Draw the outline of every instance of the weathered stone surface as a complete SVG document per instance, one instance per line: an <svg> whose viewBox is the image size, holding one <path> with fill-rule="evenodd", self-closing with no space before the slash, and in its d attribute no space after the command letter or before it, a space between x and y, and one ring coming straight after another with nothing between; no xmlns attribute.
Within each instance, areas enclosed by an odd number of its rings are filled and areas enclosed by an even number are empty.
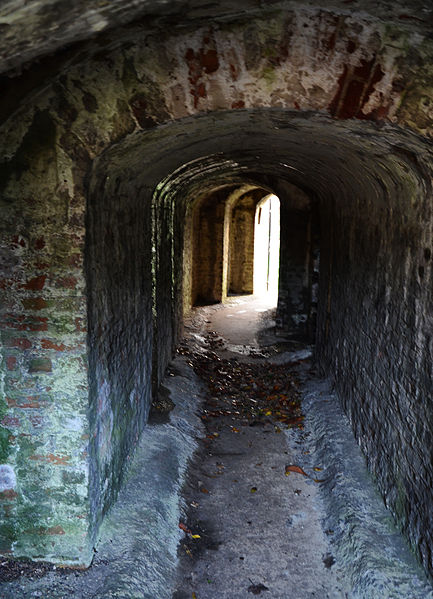
<svg viewBox="0 0 433 599"><path fill-rule="evenodd" d="M279 2L275 0L264 5L256 0L239 0L235 5L229 0L224 0L214 4L201 0L129 0L125 2L121 0L114 0L106 4L92 0L79 0L72 6L62 0L34 0L24 3L20 0L8 0L0 9L0 23L3 40L0 46L0 71L18 67L25 62L62 48L68 44L94 37L100 32L140 19L145 23L165 16L171 19L176 18L184 21L218 19L226 20L235 18L247 12L254 14L267 8L271 10L276 8L290 10L296 9L299 4L306 6L328 8L326 0ZM384 2L378 3L371 0L353 0L350 4L350 11L370 12L379 19L403 25L408 29L428 30L433 16L431 6L427 0L418 0L411 2L410 6L402 0L391 3ZM333 4L334 9L348 14L347 3L343 0L336 0ZM332 50L336 43L336 34L329 36L328 45ZM334 25L339 25L339 20L332 17L323 19ZM285 52L290 41L290 35L287 35L282 45ZM258 39L246 33L246 39L256 43ZM255 43L255 55L259 55L258 47Z"/></svg>
<svg viewBox="0 0 433 599"><path fill-rule="evenodd" d="M259 201L264 197L265 191L259 189L243 195L233 204L230 216L230 240L228 272L229 282L228 287L228 291L236 294L249 293L253 293L254 289L254 226L256 206Z"/></svg>
<svg viewBox="0 0 433 599"><path fill-rule="evenodd" d="M429 153L415 159L414 152L395 144L387 171L380 180L379 186L363 196L364 202L348 202L334 197L332 210L322 216L321 286L318 353L322 366L332 372L357 437L386 501L427 568L432 568L430 553L431 541L430 511L426 508L432 501L431 475L427 448L430 442L431 430L430 380L431 374L431 305L429 297L431 270L431 197L430 181L425 179L426 159L431 160Z"/></svg>

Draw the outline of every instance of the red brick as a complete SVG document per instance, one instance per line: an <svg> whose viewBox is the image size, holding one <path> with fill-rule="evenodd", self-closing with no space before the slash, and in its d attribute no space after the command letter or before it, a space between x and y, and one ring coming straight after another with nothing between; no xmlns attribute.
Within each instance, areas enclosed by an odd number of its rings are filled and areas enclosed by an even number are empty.
<svg viewBox="0 0 433 599"><path fill-rule="evenodd" d="M6 358L6 362L7 368L9 371L14 370L16 367L17 361L16 357L15 357L10 356Z"/></svg>
<svg viewBox="0 0 433 599"><path fill-rule="evenodd" d="M46 275L42 275L29 280L24 286L24 288L30 290L42 290L44 286L46 279Z"/></svg>
<svg viewBox="0 0 433 599"><path fill-rule="evenodd" d="M39 427L43 424L44 420L42 415L38 413L34 413L29 415L29 419L33 427Z"/></svg>
<svg viewBox="0 0 433 599"><path fill-rule="evenodd" d="M27 317L23 315L5 314L5 320L1 324L2 328L16 329L22 331L28 330L33 331L42 331L47 329L48 318L44 317Z"/></svg>
<svg viewBox="0 0 433 599"><path fill-rule="evenodd" d="M36 461L47 462L51 463L55 465L67 465L70 460L70 456L65 455L61 456L59 455L55 455L50 453L45 456L43 455L32 455L28 458Z"/></svg>
<svg viewBox="0 0 433 599"><path fill-rule="evenodd" d="M2 426L7 427L5 428L12 427L18 427L20 426L20 422L19 418L10 416L6 416L1 422Z"/></svg>
<svg viewBox="0 0 433 599"><path fill-rule="evenodd" d="M352 79L349 83L347 87L343 102L340 109L338 113L338 117L342 119L346 119L354 117L358 112L360 105L361 100L365 85L363 81Z"/></svg>
<svg viewBox="0 0 433 599"><path fill-rule="evenodd" d="M68 260L68 264L73 267L79 268L81 266L82 262L83 259L81 254L71 254Z"/></svg>
<svg viewBox="0 0 433 599"><path fill-rule="evenodd" d="M39 310L43 309L47 307L47 303L45 299L39 297L37 298L27 298L22 300L22 303L25 309L30 310Z"/></svg>
<svg viewBox="0 0 433 599"><path fill-rule="evenodd" d="M46 339L42 339L41 341L41 345L43 349L52 349L58 351L64 351L68 348L62 343L59 344L51 341L52 340Z"/></svg>
<svg viewBox="0 0 433 599"><path fill-rule="evenodd" d="M14 338L6 341L6 346L9 347L15 347L21 349L21 350L30 349L32 346L31 342L28 339L24 338Z"/></svg>
<svg viewBox="0 0 433 599"><path fill-rule="evenodd" d="M71 276L67 277L59 278L56 282L56 287L60 287L70 289L74 289L77 284L77 280L74 276Z"/></svg>
<svg viewBox="0 0 433 599"><path fill-rule="evenodd" d="M2 278L0 278L0 289L6 289L12 286L13 282L12 279Z"/></svg>
<svg viewBox="0 0 433 599"><path fill-rule="evenodd" d="M27 396L24 401L18 401L14 399L10 398L6 398L7 403L9 407L18 408L26 408L37 409L47 404L47 402L40 402L38 396Z"/></svg>
<svg viewBox="0 0 433 599"><path fill-rule="evenodd" d="M25 248L27 245L27 243L25 239L20 235L16 235L12 237L11 241L13 245L18 246Z"/></svg>
<svg viewBox="0 0 433 599"><path fill-rule="evenodd" d="M80 317L76 317L78 318L75 318L75 328L77 332L86 332L86 327L84 324L84 319Z"/></svg>
<svg viewBox="0 0 433 599"><path fill-rule="evenodd" d="M14 499L18 497L18 494L12 489L7 489L7 490L0 492L0 500L9 500Z"/></svg>
<svg viewBox="0 0 433 599"><path fill-rule="evenodd" d="M369 61L361 59L360 65L354 68L353 72L353 76L365 83L367 83L370 78L371 74L375 61L376 57L375 56Z"/></svg>
<svg viewBox="0 0 433 599"><path fill-rule="evenodd" d="M35 331L46 331L48 327L48 318L44 317L36 317L34 318L29 320L26 324L26 330Z"/></svg>
<svg viewBox="0 0 433 599"><path fill-rule="evenodd" d="M201 48L200 53L200 62L201 66L205 72L205 73L209 74L214 72L218 70L219 66L219 61L217 51L213 49L210 49L205 52Z"/></svg>
<svg viewBox="0 0 433 599"><path fill-rule="evenodd" d="M34 243L34 248L37 250L42 250L46 245L45 241L43 237L36 239Z"/></svg>

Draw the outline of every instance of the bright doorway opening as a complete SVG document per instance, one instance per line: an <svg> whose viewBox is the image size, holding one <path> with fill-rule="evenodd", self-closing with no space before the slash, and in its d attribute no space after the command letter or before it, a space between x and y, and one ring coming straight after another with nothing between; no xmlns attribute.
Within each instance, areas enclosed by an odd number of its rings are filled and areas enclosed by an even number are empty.
<svg viewBox="0 0 433 599"><path fill-rule="evenodd" d="M256 207L254 233L254 295L259 296L266 296L269 301L276 305L278 297L279 258L280 250L280 202L278 196L271 194L262 199Z"/></svg>

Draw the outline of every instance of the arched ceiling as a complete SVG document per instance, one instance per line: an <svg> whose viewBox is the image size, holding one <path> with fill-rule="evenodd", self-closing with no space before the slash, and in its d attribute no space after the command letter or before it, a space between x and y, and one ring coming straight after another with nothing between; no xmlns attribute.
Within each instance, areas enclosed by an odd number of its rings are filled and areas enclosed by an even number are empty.
<svg viewBox="0 0 433 599"><path fill-rule="evenodd" d="M378 2L371 0L335 0L331 3L324 0L305 0L275 1L246 0L210 2L203 0L111 0L107 2L99 0L77 0L70 2L63 0L9 0L0 6L0 72L16 69L24 64L60 50L73 43L91 39L103 32L138 21L141 28L175 28L194 21L208 23L212 20L235 20L251 14L264 14L275 9L293 10L299 6L323 9L353 16L357 13L363 16L369 16L385 23L395 23L410 30L430 34L433 21L433 8L430 0L414 0L409 3L404 0L382 0Z"/></svg>
<svg viewBox="0 0 433 599"><path fill-rule="evenodd" d="M322 114L292 112L275 109L259 109L220 113L217 120L212 114L188 118L145 132L135 134L102 155L96 162L92 183L113 191L119 186L124 190L142 189L145 197L159 189L182 200L224 184L250 183L272 188L276 180L285 180L301 189L311 197L338 202L344 211L345 202L364 202L366 212L372 204L385 213L390 204L403 213L417 215L413 205L418 194L426 194L430 188L430 175L433 153L427 141L416 135L390 125L380 128L370 123L337 121Z"/></svg>

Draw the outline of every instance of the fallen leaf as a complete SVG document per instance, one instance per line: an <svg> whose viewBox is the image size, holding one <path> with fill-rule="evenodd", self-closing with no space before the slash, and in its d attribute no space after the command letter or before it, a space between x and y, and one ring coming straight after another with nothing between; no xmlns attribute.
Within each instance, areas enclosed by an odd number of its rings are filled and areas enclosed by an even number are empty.
<svg viewBox="0 0 433 599"><path fill-rule="evenodd" d="M234 427L232 427L232 432L237 433L241 432L240 431L238 428Z"/></svg>
<svg viewBox="0 0 433 599"><path fill-rule="evenodd" d="M314 471L319 472L323 470L323 468L319 467L313 467L313 469Z"/></svg>
<svg viewBox="0 0 433 599"><path fill-rule="evenodd" d="M178 525L180 529L187 533L191 533L190 529L183 523L181 522L179 522L179 525Z"/></svg>
<svg viewBox="0 0 433 599"><path fill-rule="evenodd" d="M308 476L304 470L299 466L295 465L287 465L285 468L285 474L288 475L292 472L301 474L305 476Z"/></svg>
<svg viewBox="0 0 433 599"><path fill-rule="evenodd" d="M197 599L197 596L195 592L193 592L192 595L192 599Z"/></svg>
<svg viewBox="0 0 433 599"><path fill-rule="evenodd" d="M262 584L254 585L255 584L251 585L250 585L247 590L253 594L255 595L259 595L261 592L270 590L268 588Z"/></svg>
<svg viewBox="0 0 433 599"><path fill-rule="evenodd" d="M200 493L201 492L205 494L209 494L209 492L205 487L201 487L200 489Z"/></svg>
<svg viewBox="0 0 433 599"><path fill-rule="evenodd" d="M196 534L191 534L191 538L194 539L200 539L201 537L200 535Z"/></svg>
<svg viewBox="0 0 433 599"><path fill-rule="evenodd" d="M322 560L326 568L330 569L335 562L335 559L331 554L327 553L323 558Z"/></svg>

